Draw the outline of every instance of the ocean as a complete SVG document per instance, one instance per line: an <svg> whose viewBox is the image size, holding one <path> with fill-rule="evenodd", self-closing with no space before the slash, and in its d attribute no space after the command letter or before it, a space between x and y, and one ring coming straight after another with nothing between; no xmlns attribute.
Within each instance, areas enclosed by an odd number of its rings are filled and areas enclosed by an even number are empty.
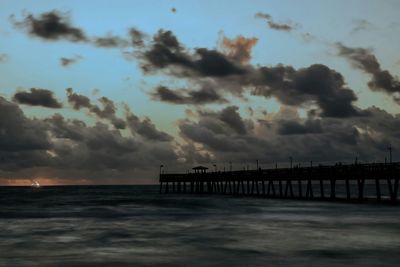
<svg viewBox="0 0 400 267"><path fill-rule="evenodd" d="M350 203L271 199L251 197L237 197L217 195L158 194L158 186L67 186L63 187L44 187L38 188L0 187L0 266L194 266L227 266L231 267L268 266L400 266L400 206L371 203Z"/></svg>

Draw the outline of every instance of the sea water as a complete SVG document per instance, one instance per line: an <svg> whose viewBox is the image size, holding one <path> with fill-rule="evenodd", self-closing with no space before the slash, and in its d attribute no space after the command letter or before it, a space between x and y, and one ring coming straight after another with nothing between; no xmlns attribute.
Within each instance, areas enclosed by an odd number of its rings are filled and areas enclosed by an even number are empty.
<svg viewBox="0 0 400 267"><path fill-rule="evenodd" d="M69 186L65 187L43 187L39 188L5 187L0 188L0 266L226 266L230 267L265 266L400 266L400 206L371 203L366 204L224 196L220 195L158 194L158 186Z"/></svg>

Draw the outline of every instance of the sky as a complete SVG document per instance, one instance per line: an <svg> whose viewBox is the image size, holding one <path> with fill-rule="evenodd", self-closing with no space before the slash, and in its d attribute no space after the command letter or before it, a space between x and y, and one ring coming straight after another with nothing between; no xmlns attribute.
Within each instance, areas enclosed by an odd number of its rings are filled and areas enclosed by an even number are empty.
<svg viewBox="0 0 400 267"><path fill-rule="evenodd" d="M400 146L400 56L397 49L400 39L400 2L395 0L258 1L113 1L8 1L0 0L0 185L29 185L35 180L47 185L76 184L140 184L157 182L160 165L164 165L164 172L186 171L196 165L216 166L220 171L232 161L233 169L254 168L257 159L264 168L278 165L287 166L290 156L298 164L306 165L311 161L321 164L340 162L383 162L388 156L388 147L392 146L394 161Z"/></svg>

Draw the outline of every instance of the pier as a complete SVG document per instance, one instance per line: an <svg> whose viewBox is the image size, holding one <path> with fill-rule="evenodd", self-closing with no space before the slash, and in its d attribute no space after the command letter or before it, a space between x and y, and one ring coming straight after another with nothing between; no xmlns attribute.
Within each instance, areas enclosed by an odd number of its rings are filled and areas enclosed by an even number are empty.
<svg viewBox="0 0 400 267"><path fill-rule="evenodd" d="M348 165L338 164L327 166L279 168L236 171L208 171L207 167L199 166L194 168L192 173L162 173L160 168L159 186L160 193L212 194L224 194L240 196L256 196L270 198L284 198L299 199L364 201L373 199L379 202L383 201L397 204L400 173L400 163L387 163L354 164ZM367 185L369 190L368 197L366 193ZM341 192L337 193L340 186ZM371 195L371 187L373 192Z"/></svg>

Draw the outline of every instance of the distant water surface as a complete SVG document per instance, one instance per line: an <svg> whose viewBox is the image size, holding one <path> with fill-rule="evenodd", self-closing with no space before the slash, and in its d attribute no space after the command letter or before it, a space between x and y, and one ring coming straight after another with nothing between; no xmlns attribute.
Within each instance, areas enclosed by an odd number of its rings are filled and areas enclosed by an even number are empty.
<svg viewBox="0 0 400 267"><path fill-rule="evenodd" d="M400 266L400 206L369 204L357 204L220 196L164 194L159 195L157 186L78 186L80 187L0 188L0 266L227 266L231 267L264 266Z"/></svg>

